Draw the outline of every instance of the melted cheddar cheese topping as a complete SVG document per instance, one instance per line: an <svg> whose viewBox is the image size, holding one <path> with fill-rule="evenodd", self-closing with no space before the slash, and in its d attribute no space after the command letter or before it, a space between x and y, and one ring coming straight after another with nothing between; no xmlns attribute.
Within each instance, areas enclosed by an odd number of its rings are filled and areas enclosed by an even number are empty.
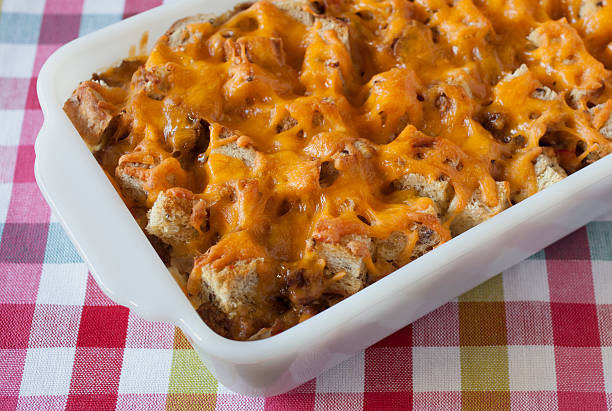
<svg viewBox="0 0 612 411"><path fill-rule="evenodd" d="M177 22L156 44L145 60L126 60L120 67L96 76L76 98L81 111L70 116L110 178L208 324L223 335L237 339L260 338L277 333L313 315L472 226L612 151L612 73L612 5L610 1L444 0L257 1L219 17L200 15ZM107 115L107 128L96 134L91 123L77 125L88 97ZM156 230L153 215L162 195L175 201L157 216L168 225ZM188 224L176 227L174 203L187 207ZM549 165L538 170L540 160Z"/></svg>

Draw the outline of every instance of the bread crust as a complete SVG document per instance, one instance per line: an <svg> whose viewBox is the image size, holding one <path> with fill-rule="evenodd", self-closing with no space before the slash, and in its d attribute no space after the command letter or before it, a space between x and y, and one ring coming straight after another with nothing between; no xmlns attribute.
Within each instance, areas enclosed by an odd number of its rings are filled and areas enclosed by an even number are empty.
<svg viewBox="0 0 612 411"><path fill-rule="evenodd" d="M508 182L503 181L501 182L496 182L497 200L496 204L492 206L488 205L483 196L482 192L479 188L475 190L470 198L468 203L462 211L455 215L456 204L454 200L449 207L449 214L454 215L451 225L451 233L455 236L460 234L501 212L510 206L510 190Z"/></svg>
<svg viewBox="0 0 612 411"><path fill-rule="evenodd" d="M175 246L180 246L184 244L192 242L202 234L201 227L195 227L192 222L192 215L198 200L190 190L179 188L171 188L159 194L153 206L148 213L148 222L146 229L149 233L156 236L166 243ZM206 215L198 222L201 226L206 224Z"/></svg>
<svg viewBox="0 0 612 411"><path fill-rule="evenodd" d="M114 133L119 120L118 109L104 98L100 91L105 87L100 84L90 80L81 83L71 96L65 103L63 108L77 130L92 151L99 151L104 145L109 135Z"/></svg>

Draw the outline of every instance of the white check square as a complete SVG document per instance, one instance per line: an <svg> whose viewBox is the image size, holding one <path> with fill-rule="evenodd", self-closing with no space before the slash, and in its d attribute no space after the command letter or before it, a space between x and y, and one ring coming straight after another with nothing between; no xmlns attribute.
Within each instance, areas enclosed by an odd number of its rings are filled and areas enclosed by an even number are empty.
<svg viewBox="0 0 612 411"><path fill-rule="evenodd" d="M603 369L605 389L607 393L612 393L612 347L601 347L602 353L603 365Z"/></svg>
<svg viewBox="0 0 612 411"><path fill-rule="evenodd" d="M0 133L0 146L18 146L20 142L23 121L25 110L0 110L0 124L2 124L2 133Z"/></svg>
<svg viewBox="0 0 612 411"><path fill-rule="evenodd" d="M506 301L549 301L550 297L547 272L546 267L546 260L526 260L510 268L503 273L503 277L504 297Z"/></svg>
<svg viewBox="0 0 612 411"><path fill-rule="evenodd" d="M509 387L511 391L553 391L557 390L555 364L555 355L553 346L528 345L510 345L508 349Z"/></svg>
<svg viewBox="0 0 612 411"><path fill-rule="evenodd" d="M36 348L28 349L20 389L20 396L66 395L69 393L70 384L75 353L75 347L58 347L54 348Z"/></svg>
<svg viewBox="0 0 612 411"><path fill-rule="evenodd" d="M85 15L88 14L123 14L125 5L125 0L108 0L104 1L94 0L84 0L82 13Z"/></svg>
<svg viewBox="0 0 612 411"><path fill-rule="evenodd" d="M173 349L135 349L127 348L124 350L123 363L118 392L121 394L145 394L166 393L168 389L168 385L171 369Z"/></svg>
<svg viewBox="0 0 612 411"><path fill-rule="evenodd" d="M0 222L5 223L11 196L12 184L8 183L6 184L0 184ZM1 232L0 235L1 238Z"/></svg>
<svg viewBox="0 0 612 411"><path fill-rule="evenodd" d="M461 376L460 353L459 347L413 347L413 386L414 392L428 392L461 391Z"/></svg>
<svg viewBox="0 0 612 411"><path fill-rule="evenodd" d="M42 271L38 290L37 303L42 304L77 305L83 305L85 297L88 270L86 264L82 263L73 263L69 264L44 264Z"/></svg>
<svg viewBox="0 0 612 411"><path fill-rule="evenodd" d="M219 384L217 392L217 401L215 407L215 411L236 411L237 409L253 411L263 411L265 408L265 397L250 397L242 396L231 391Z"/></svg>
<svg viewBox="0 0 612 411"><path fill-rule="evenodd" d="M0 4L3 13L21 13L38 14L42 14L44 10L46 0L30 0L26 1L20 0L3 0Z"/></svg>
<svg viewBox="0 0 612 411"><path fill-rule="evenodd" d="M591 260L595 297L596 304L612 304L612 261L602 260Z"/></svg>
<svg viewBox="0 0 612 411"><path fill-rule="evenodd" d="M153 349L173 349L175 329L174 325L158 322L144 320L130 310L125 345L128 348Z"/></svg>
<svg viewBox="0 0 612 411"><path fill-rule="evenodd" d="M364 388L365 378L364 369L365 371L365 361L364 352L362 351L352 357L321 374L316 380L316 392L321 393L346 392L363 392Z"/></svg>
<svg viewBox="0 0 612 411"><path fill-rule="evenodd" d="M0 77L25 78L31 78L37 47L37 45L14 44L0 43L0 61L3 61L0 65Z"/></svg>
<svg viewBox="0 0 612 411"><path fill-rule="evenodd" d="M76 346L81 316L82 307L71 305L56 305L36 304L28 344L31 348L60 347L71 347Z"/></svg>

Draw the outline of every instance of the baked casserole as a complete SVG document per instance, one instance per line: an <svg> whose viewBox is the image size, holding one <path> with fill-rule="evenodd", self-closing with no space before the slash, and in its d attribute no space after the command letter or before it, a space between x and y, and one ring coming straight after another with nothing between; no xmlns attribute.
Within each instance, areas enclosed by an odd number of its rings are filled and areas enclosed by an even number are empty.
<svg viewBox="0 0 612 411"><path fill-rule="evenodd" d="M510 206L546 188L612 151L612 42L612 7L606 2L427 0L276 0L244 4L221 16L197 15L176 22L144 58L130 58L80 84L63 108L161 257L204 321L219 334L239 341L269 337L307 319Z"/></svg>

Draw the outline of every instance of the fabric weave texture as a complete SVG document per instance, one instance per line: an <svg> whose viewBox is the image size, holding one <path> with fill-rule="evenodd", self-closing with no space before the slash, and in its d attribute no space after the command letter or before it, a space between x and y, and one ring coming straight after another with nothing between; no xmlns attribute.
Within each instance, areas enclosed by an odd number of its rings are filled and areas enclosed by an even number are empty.
<svg viewBox="0 0 612 411"><path fill-rule="evenodd" d="M161 3L157 0L0 0L0 410L107 409L144 410L169 409L238 410L461 410L612 410L612 212L583 228L400 331L287 394L269 398L249 398L234 394L216 381L178 329L171 325L146 321L104 297L39 192L34 179L34 142L43 120L36 94L37 75L46 58L63 43Z"/></svg>

